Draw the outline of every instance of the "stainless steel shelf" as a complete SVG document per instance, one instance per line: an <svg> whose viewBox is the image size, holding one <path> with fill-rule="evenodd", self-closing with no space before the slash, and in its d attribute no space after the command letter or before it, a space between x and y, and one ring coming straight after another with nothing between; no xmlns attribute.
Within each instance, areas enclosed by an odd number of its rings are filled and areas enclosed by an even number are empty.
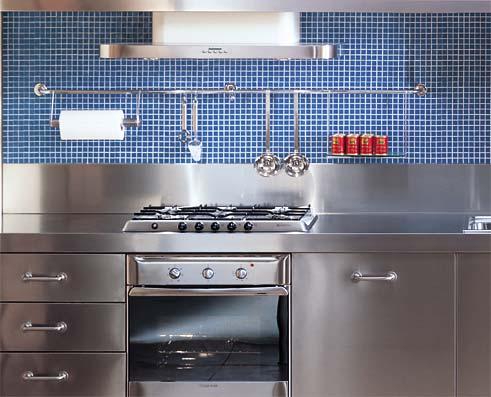
<svg viewBox="0 0 491 397"><path fill-rule="evenodd" d="M335 155L329 155L328 154L327 159L402 159L407 158L407 155L401 154L396 154L398 155L394 155L376 156L375 155L369 156L364 156L360 155L356 156L340 155L339 156Z"/></svg>
<svg viewBox="0 0 491 397"><path fill-rule="evenodd" d="M389 134L387 131L382 135L388 135L389 139L389 149L395 142L397 143L393 147L393 152L389 150L389 154L384 156L370 155L358 155L354 156L346 155L334 155L330 154L326 157L329 159L404 159L408 157L409 149L409 107L408 94L405 94L402 99L402 112L398 112L395 107L391 113L394 120L397 120L399 114L400 119L400 126L391 130ZM327 132L328 150L332 151L332 133L330 125ZM328 103L328 115L330 115L331 107L331 100ZM424 89L425 93L423 95L427 94L426 86ZM365 131L365 133L373 133L373 131ZM393 106L397 106L401 103L394 104L393 102Z"/></svg>

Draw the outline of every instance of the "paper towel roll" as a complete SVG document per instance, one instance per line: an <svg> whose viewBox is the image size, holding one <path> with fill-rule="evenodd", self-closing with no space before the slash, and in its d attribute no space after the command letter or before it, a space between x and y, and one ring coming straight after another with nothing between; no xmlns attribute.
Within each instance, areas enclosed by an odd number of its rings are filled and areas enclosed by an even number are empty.
<svg viewBox="0 0 491 397"><path fill-rule="evenodd" d="M60 132L62 140L123 140L125 136L125 129L123 125L124 117L124 112L121 110L102 110L80 111L61 111L59 120L60 124Z"/></svg>

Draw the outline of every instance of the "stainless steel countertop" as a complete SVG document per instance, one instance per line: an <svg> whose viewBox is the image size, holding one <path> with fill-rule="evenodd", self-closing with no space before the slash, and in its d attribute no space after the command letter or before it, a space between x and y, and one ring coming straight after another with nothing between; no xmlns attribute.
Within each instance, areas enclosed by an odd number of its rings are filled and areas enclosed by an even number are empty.
<svg viewBox="0 0 491 397"><path fill-rule="evenodd" d="M462 231L467 222L468 214L412 214L322 214L313 229L307 233L266 233L236 234L161 233L155 234L147 233L122 233L121 229L130 214L112 215L33 215L7 214L3 215L3 232L0 236L0 252L73 252L102 253L211 252L474 252L491 252L491 235L464 235Z"/></svg>

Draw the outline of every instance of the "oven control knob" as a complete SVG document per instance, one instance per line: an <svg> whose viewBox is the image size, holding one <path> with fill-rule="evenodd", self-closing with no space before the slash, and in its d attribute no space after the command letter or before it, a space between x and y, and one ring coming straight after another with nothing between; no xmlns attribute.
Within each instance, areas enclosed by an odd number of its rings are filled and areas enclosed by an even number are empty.
<svg viewBox="0 0 491 397"><path fill-rule="evenodd" d="M220 230L220 224L217 222L213 222L211 225L211 227L212 231L217 232Z"/></svg>
<svg viewBox="0 0 491 397"><path fill-rule="evenodd" d="M238 279L243 280L247 277L248 273L246 269L242 268L240 268L236 270L235 274L237 278Z"/></svg>
<svg viewBox="0 0 491 397"><path fill-rule="evenodd" d="M209 280L213 278L214 276L214 272L211 268L207 268L203 270L202 274L204 278Z"/></svg>
<svg viewBox="0 0 491 397"><path fill-rule="evenodd" d="M186 231L188 226L187 225L185 222L180 222L178 225L178 230L182 232Z"/></svg>
<svg viewBox="0 0 491 397"><path fill-rule="evenodd" d="M180 278L181 276L181 270L177 268L172 268L169 272L169 274L170 278L175 280Z"/></svg>
<svg viewBox="0 0 491 397"><path fill-rule="evenodd" d="M237 228L237 224L235 222L231 222L227 225L227 229L231 232L235 231Z"/></svg>
<svg viewBox="0 0 491 397"><path fill-rule="evenodd" d="M195 230L199 232L203 231L204 229L204 224L201 222L197 222L195 225Z"/></svg>
<svg viewBox="0 0 491 397"><path fill-rule="evenodd" d="M252 231L254 226L253 225L251 222L246 222L244 225L244 229L246 232L250 232Z"/></svg>

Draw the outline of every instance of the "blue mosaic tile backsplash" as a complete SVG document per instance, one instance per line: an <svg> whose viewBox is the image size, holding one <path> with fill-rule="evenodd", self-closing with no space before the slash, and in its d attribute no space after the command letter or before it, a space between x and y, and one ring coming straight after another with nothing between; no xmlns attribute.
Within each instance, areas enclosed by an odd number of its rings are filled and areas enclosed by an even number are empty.
<svg viewBox="0 0 491 397"><path fill-rule="evenodd" d="M51 97L37 98L33 93L34 84L42 82L53 88L80 89L107 89L222 88L226 82L234 82L239 88L303 88L406 89L424 82L432 92L426 98L408 97L383 95L301 96L301 148L313 163L344 162L439 163L491 163L491 14L388 14L306 13L301 16L302 42L307 43L336 43L339 47L339 57L334 60L274 61L270 60L103 60L99 58L99 43L151 43L151 13L5 13L3 17L3 154L5 163L188 163L192 161L188 151L176 138L180 125L180 96L144 96L143 125L140 129L128 129L125 141L61 141L58 130L48 127ZM212 96L200 95L200 132L204 142L203 163L251 163L262 152L264 139L263 98L258 95L239 95L233 103L226 95ZM392 154L406 154L403 158L329 159L328 136L337 132L370 132L390 135ZM281 95L273 97L272 124L273 151L284 157L292 151L293 141L292 97ZM56 113L63 109L123 109L130 117L134 111L134 100L124 96L60 96L56 102Z"/></svg>

